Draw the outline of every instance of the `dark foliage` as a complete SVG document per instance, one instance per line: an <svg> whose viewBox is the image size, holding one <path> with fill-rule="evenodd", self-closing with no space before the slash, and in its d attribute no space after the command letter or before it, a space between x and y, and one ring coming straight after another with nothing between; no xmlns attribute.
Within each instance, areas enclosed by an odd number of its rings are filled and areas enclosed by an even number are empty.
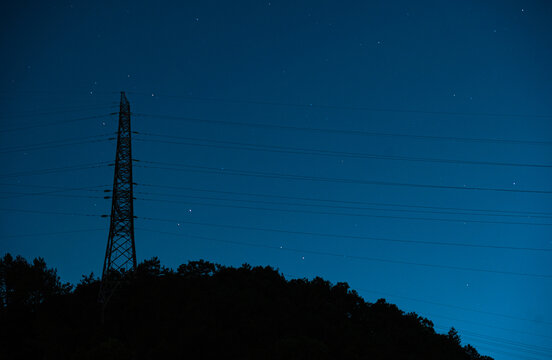
<svg viewBox="0 0 552 360"><path fill-rule="evenodd" d="M2 327L0 345L5 359L214 359L440 359L463 360L492 359L480 356L472 346L461 347L458 333L452 328L448 335L435 334L432 322L413 313L406 314L382 298L373 304L367 303L345 283L332 284L320 278L287 281L273 268L244 265L236 269L213 264L202 260L179 266L176 271L163 267L157 258L146 261L121 285L105 310L105 324L100 322L102 307L97 302L99 282L92 274L85 276L72 292L67 284L60 283L55 270L49 269L41 258L30 264L20 257L6 256L0 261L0 282L2 306L0 316Z"/></svg>

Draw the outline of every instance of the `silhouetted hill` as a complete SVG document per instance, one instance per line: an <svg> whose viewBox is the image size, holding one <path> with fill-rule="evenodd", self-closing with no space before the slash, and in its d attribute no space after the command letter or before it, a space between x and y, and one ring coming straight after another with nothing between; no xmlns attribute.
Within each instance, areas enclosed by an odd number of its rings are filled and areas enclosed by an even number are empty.
<svg viewBox="0 0 552 360"><path fill-rule="evenodd" d="M92 275L86 277L73 289L67 284L61 284L55 270L49 269L41 258L29 264L23 258L6 255L0 263L1 310L0 314L2 359L289 359L442 359L461 360L490 359L479 355L472 346L461 347L459 337L453 329L446 335L436 334L430 321L413 313L406 314L382 298L373 304L366 302L345 283L332 284L320 278L310 280L286 280L272 267L250 267L230 268L202 261L182 265L175 271L162 267L156 258L142 263L134 274L120 286L105 310L105 324L100 323L101 305L97 303L99 283Z"/></svg>

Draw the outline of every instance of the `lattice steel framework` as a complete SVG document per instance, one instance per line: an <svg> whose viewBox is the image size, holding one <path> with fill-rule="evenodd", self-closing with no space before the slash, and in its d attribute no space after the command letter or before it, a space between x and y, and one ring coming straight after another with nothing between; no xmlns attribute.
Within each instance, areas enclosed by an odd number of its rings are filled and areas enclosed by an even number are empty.
<svg viewBox="0 0 552 360"><path fill-rule="evenodd" d="M106 304L120 282L122 274L135 270L137 265L135 248L134 227L133 198L132 158L131 145L131 130L130 105L123 91L121 93L117 144L112 197L112 202L109 233L105 258L103 268L99 299L102 303Z"/></svg>

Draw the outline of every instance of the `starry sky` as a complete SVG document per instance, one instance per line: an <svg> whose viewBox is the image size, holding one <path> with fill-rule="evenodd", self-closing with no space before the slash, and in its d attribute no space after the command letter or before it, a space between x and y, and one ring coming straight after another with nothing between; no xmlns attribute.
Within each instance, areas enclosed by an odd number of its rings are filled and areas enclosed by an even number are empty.
<svg viewBox="0 0 552 360"><path fill-rule="evenodd" d="M320 276L333 282L345 281L369 302L382 297L404 309L432 319L439 333L455 326L465 344L474 344L480 352L498 359L552 359L552 182L552 30L552 4L547 1L221 1L151 2L136 1L22 1L5 4L0 16L0 160L0 253L20 254L28 258L43 256L65 281L78 282L82 274L101 274L109 224L110 199L104 199L112 185L119 93L125 90L132 112L133 143L137 260L158 256L165 266L175 267L190 260L204 259L226 265L271 265L290 278Z"/></svg>

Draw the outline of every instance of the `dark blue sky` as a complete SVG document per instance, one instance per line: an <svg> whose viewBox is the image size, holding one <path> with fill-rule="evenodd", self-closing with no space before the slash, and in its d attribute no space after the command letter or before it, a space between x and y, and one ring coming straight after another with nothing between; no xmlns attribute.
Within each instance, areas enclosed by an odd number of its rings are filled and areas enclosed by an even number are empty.
<svg viewBox="0 0 552 360"><path fill-rule="evenodd" d="M552 182L552 46L552 5L545 1L254 1L124 2L12 2L0 14L1 196L0 251L31 257L42 256L67 281L76 282L84 273L101 273L109 220L92 215L108 214L111 202L102 198L112 183L115 142L106 140L116 129L119 91L126 91L131 105L133 130L143 133L133 138L135 188L136 240L138 260L158 256L167 267L202 258L227 265L272 265L290 277L323 277L333 282L346 281L369 302L381 297L433 320L439 332L456 326L464 341L497 359L550 358L552 333Z"/></svg>

